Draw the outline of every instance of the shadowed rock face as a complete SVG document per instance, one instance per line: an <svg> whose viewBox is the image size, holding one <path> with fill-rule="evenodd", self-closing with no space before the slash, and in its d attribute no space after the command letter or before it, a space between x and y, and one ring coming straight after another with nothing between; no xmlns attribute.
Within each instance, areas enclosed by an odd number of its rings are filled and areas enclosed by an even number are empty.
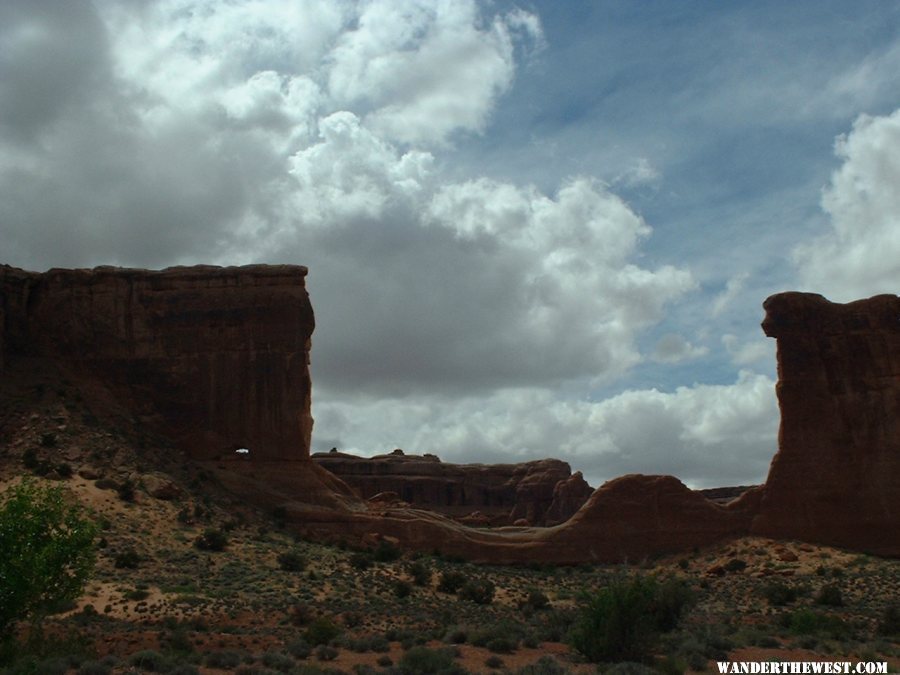
<svg viewBox="0 0 900 675"><path fill-rule="evenodd" d="M900 297L886 294L846 304L833 304L818 294L784 293L770 297L763 305L767 313L762 327L768 336L778 339L778 397L781 414L778 452L773 460L753 532L775 537L790 537L893 556L900 555L900 351Z"/></svg>
<svg viewBox="0 0 900 675"><path fill-rule="evenodd" d="M308 358L314 317L305 287L306 268L297 266L195 267L150 271L102 267L91 270L52 270L41 275L2 265L0 269L0 334L2 341L0 368L12 358L44 357L54 359L85 377L96 377L111 385L134 406L135 412L157 422L157 426L193 458L211 457L244 446L257 458L307 459L312 426Z"/></svg>
<svg viewBox="0 0 900 675"><path fill-rule="evenodd" d="M221 483L248 501L267 508L283 508L294 530L319 538L363 542L390 535L409 548L443 552L489 563L563 563L633 561L661 553L681 551L749 533L836 545L886 555L900 556L900 307L898 296L881 296L840 306L813 294L788 293L767 299L764 332L778 340L778 395L782 416L779 445L766 485L750 489L725 505L714 503L670 476L628 475L608 482L593 492L560 461L537 462L538 469L513 470L516 497L510 518L556 519L556 507L583 502L573 517L553 527L507 527L490 530L467 527L438 513L411 508L395 498L364 502L342 481L310 460L310 382L307 364L314 319L304 284L306 268L287 266L169 268L160 272L106 268L30 273L2 265L0 279L0 375L10 377L34 360L49 359L76 377L110 386L135 415L169 436L184 452L218 475ZM236 447L250 447L250 458L234 456ZM440 462L433 457L427 471L440 473ZM389 468L399 478L403 461Z"/></svg>
<svg viewBox="0 0 900 675"><path fill-rule="evenodd" d="M478 510L493 525L511 524L521 519L533 525L555 524L571 518L593 491L583 480L556 489L559 483L573 478L570 465L554 458L513 464L455 464L442 462L434 455L409 455L395 450L394 453L367 458L339 452L315 453L311 457L318 465L328 470L356 489L365 500L381 493L391 492L414 507L432 510L458 519Z"/></svg>

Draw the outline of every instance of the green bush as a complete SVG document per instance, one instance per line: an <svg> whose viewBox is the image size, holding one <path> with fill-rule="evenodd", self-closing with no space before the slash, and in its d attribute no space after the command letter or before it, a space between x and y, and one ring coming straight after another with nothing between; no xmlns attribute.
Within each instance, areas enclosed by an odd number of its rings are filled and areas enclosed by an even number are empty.
<svg viewBox="0 0 900 675"><path fill-rule="evenodd" d="M406 598L410 596L412 592L412 585L408 581L402 580L397 580L394 584L394 593L397 598L402 599Z"/></svg>
<svg viewBox="0 0 900 675"><path fill-rule="evenodd" d="M846 630L844 622L837 617L819 613L807 608L803 608L784 616L783 621L790 632L796 635L826 635L839 639Z"/></svg>
<svg viewBox="0 0 900 675"><path fill-rule="evenodd" d="M570 671L563 667L553 656L545 655L533 664L523 667L516 671L516 675L567 675Z"/></svg>
<svg viewBox="0 0 900 675"><path fill-rule="evenodd" d="M878 634L885 635L891 636L896 635L900 635L900 603L894 602L886 607L878 624Z"/></svg>
<svg viewBox="0 0 900 675"><path fill-rule="evenodd" d="M304 636L307 643L312 646L316 646L328 643L335 638L341 633L341 629L329 619L325 617L319 617L312 622L308 627Z"/></svg>
<svg viewBox="0 0 900 675"><path fill-rule="evenodd" d="M472 579L465 582L459 589L457 594L460 599L467 600L481 605L490 604L493 600L495 592L495 586L489 579Z"/></svg>
<svg viewBox="0 0 900 675"><path fill-rule="evenodd" d="M6 490L2 495L0 510L0 581L0 636L10 636L13 622L29 618L34 628L39 629L42 620L54 606L73 600L80 595L95 563L94 539L97 531L96 525L87 518L81 505L68 504L60 487L43 487L27 480Z"/></svg>
<svg viewBox="0 0 900 675"><path fill-rule="evenodd" d="M779 581L774 581L763 587L762 594L771 605L786 605L796 600L798 596L798 590Z"/></svg>
<svg viewBox="0 0 900 675"><path fill-rule="evenodd" d="M836 607L840 607L844 605L842 594L840 589L837 585L829 584L821 588L815 598L815 603L821 605Z"/></svg>
<svg viewBox="0 0 900 675"><path fill-rule="evenodd" d="M400 672L412 675L446 673L456 672L453 653L450 649L433 649L423 646L415 646L405 652L399 663Z"/></svg>
<svg viewBox="0 0 900 675"><path fill-rule="evenodd" d="M242 660L241 654L237 652L229 650L207 653L204 659L204 664L210 668L231 670L237 667L241 664Z"/></svg>
<svg viewBox="0 0 900 675"><path fill-rule="evenodd" d="M226 533L219 529L211 528L207 528L195 541L195 546L200 549L215 552L222 552L227 546L228 542L228 538Z"/></svg>
<svg viewBox="0 0 900 675"><path fill-rule="evenodd" d="M410 564L408 570L413 579L413 583L418 586L427 586L431 581L433 574L432 570L423 562L418 559Z"/></svg>
<svg viewBox="0 0 900 675"><path fill-rule="evenodd" d="M134 569L138 567L142 557L132 548L130 548L117 554L114 560L114 567L118 569Z"/></svg>
<svg viewBox="0 0 900 675"><path fill-rule="evenodd" d="M444 571L441 576L437 588L439 592L454 594L466 583L467 578L464 573L457 571Z"/></svg>
<svg viewBox="0 0 900 675"><path fill-rule="evenodd" d="M387 541L382 540L375 548L372 554L373 557L376 562L390 562L399 559L403 552L395 545Z"/></svg>
<svg viewBox="0 0 900 675"><path fill-rule="evenodd" d="M648 658L661 633L673 629L690 600L690 594L678 581L672 581L661 584L653 577L636 576L630 579L617 580L588 599L582 608L570 636L570 642L574 648L592 662L603 661L641 661Z"/></svg>
<svg viewBox="0 0 900 675"><path fill-rule="evenodd" d="M131 655L128 660L130 665L142 670L160 673L164 673L169 672L172 668L172 663L165 656L154 650L142 650Z"/></svg>
<svg viewBox="0 0 900 675"><path fill-rule="evenodd" d="M292 572L299 572L305 569L308 561L303 555L296 551L288 551L278 554L277 561L281 570Z"/></svg>

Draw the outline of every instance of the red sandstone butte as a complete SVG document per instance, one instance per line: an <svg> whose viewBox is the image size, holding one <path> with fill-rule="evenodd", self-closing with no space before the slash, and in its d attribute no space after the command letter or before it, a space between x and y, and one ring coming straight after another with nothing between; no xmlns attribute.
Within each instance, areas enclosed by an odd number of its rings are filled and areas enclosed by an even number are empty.
<svg viewBox="0 0 900 675"><path fill-rule="evenodd" d="M161 419L160 427L185 453L194 458L212 457L239 448L250 448L254 457L272 459L302 459L308 457L312 424L308 360L314 317L305 286L305 266L176 267L158 271L104 267L71 270L53 269L40 275L3 265L0 272L0 372L10 359L51 358L84 377L101 378L139 411Z"/></svg>
<svg viewBox="0 0 900 675"><path fill-rule="evenodd" d="M519 520L527 520L530 525L556 524L568 519L581 507L593 491L579 474L573 478L570 466L561 460L547 459L511 464L458 464L442 462L435 454L415 455L396 450L391 453L368 458L341 452L314 453L311 458L320 466L333 473L359 492L364 500L385 492L394 493L414 507L432 510L454 518L471 520L471 513L478 511L481 519L495 525L507 525ZM548 522L547 514L552 514L552 522Z"/></svg>
<svg viewBox="0 0 900 675"><path fill-rule="evenodd" d="M820 295L805 293L781 293L765 300L764 333L777 339L778 378L777 393L781 414L779 449L772 462L759 512L752 524L753 533L838 546L883 555L900 556L900 298L894 295L882 295L846 304L831 303Z"/></svg>
<svg viewBox="0 0 900 675"><path fill-rule="evenodd" d="M8 379L39 360L49 360L85 382L103 381L138 418L170 437L182 451L216 473L224 486L245 500L266 508L282 507L295 531L326 539L363 542L391 536L408 548L448 553L488 563L563 563L635 561L662 553L682 551L748 533L828 544L884 555L900 556L900 301L888 294L840 306L813 294L783 293L767 299L764 331L778 340L778 397L782 415L779 445L766 483L725 504L714 503L670 476L625 475L595 489L572 517L552 527L473 528L391 498L364 502L347 484L309 459L311 419L308 359L314 319L304 283L307 268L295 266L197 267L155 271L114 269L52 270L42 275L0 265L0 375ZM575 504L587 491L578 474L571 476L553 483L526 469L515 482L515 505L509 518L555 519L555 503ZM238 446L252 449L249 459L234 456Z"/></svg>

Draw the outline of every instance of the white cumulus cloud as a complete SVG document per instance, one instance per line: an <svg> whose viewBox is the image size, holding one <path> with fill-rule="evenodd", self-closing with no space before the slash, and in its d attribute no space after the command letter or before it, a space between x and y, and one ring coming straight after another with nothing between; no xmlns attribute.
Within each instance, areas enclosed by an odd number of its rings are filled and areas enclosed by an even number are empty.
<svg viewBox="0 0 900 675"><path fill-rule="evenodd" d="M806 290L821 293L835 301L848 301L882 293L897 293L900 288L900 192L897 188L900 183L900 109L887 116L876 117L862 115L855 121L851 132L838 138L835 145L836 154L842 159L842 165L833 175L823 194L822 205L830 218L830 230L811 241L795 248L794 257Z"/></svg>

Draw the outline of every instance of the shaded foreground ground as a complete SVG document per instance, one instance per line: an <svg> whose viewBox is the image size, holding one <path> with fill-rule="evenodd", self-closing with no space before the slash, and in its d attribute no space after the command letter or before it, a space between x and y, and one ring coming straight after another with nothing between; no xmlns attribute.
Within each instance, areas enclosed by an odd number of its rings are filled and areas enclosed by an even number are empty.
<svg viewBox="0 0 900 675"><path fill-rule="evenodd" d="M572 621L580 596L634 571L683 578L698 598L677 632L667 635L658 652L668 673L716 667L709 659L739 658L887 660L900 666L896 636L879 635L878 625L888 605L900 598L900 563L823 547L747 537L693 553L622 567L535 568L485 567L424 555L386 560L396 553L386 544L378 556L302 541L279 529L275 519L199 497L169 501L157 500L137 489L134 501L123 501L118 493L76 476L66 482L80 500L93 506L102 523L104 540L95 577L77 607L50 620L47 631L54 636L78 635L68 651L83 658L104 659L120 672L139 661L135 655L151 649L145 669L191 663L203 670L287 671L304 667L343 672L377 672L402 660L404 652L415 645L454 650L453 662L471 672L514 671L548 654L571 672L596 672L596 666L582 663L562 641ZM497 589L490 604L479 604L438 589L444 574L489 580ZM211 527L227 535L224 551L198 550L195 539ZM324 626L334 626L338 634L331 647L304 648ZM282 556L295 553L294 566Z"/></svg>

